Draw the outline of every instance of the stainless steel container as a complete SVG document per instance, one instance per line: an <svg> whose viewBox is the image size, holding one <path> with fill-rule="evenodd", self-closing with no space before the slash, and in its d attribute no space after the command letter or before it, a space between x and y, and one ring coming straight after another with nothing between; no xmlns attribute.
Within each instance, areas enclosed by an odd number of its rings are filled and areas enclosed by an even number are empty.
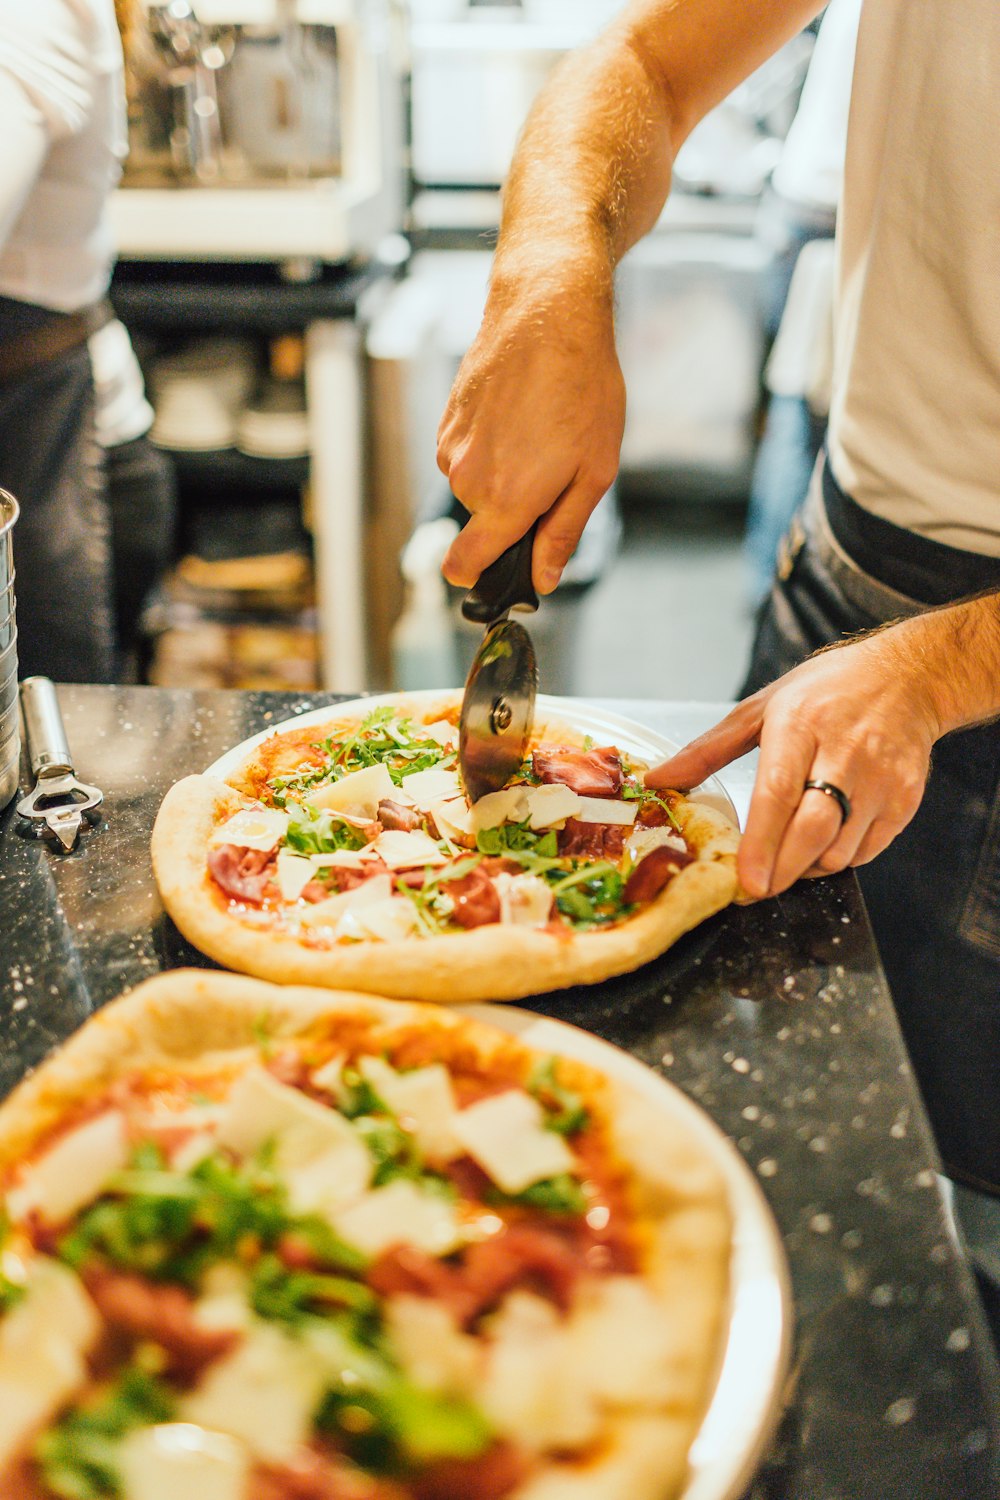
<svg viewBox="0 0 1000 1500"><path fill-rule="evenodd" d="M0 809L6 806L17 790L20 750L14 586L12 531L19 513L17 501L6 491L0 490Z"/></svg>

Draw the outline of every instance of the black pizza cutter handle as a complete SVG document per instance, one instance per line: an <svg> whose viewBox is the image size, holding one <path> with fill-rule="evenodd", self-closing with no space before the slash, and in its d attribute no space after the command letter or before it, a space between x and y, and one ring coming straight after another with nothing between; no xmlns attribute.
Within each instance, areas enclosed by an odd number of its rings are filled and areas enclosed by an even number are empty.
<svg viewBox="0 0 1000 1500"><path fill-rule="evenodd" d="M464 618L474 623L488 626L506 616L511 609L533 612L538 609L539 599L532 582L532 561L533 547L538 524L537 519L525 534L486 568L462 602L461 611Z"/></svg>

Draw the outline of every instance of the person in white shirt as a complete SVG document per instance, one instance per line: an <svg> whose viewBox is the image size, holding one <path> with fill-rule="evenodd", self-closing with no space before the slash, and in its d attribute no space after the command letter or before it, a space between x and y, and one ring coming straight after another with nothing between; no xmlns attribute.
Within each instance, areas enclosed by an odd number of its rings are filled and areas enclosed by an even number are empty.
<svg viewBox="0 0 1000 1500"><path fill-rule="evenodd" d="M759 744L760 762L739 855L739 876L749 896L778 895L799 878L857 867L901 1023L947 1170L974 1207L962 1220L981 1234L977 1266L998 1337L1000 1329L1000 373L1000 4L983 0L865 0L859 25L840 220L829 454L789 535L740 704L716 728L648 774L650 785L688 787ZM533 551L535 585L550 592L617 466L626 395L615 350L613 276L618 260L660 217L676 151L702 115L820 10L813 0L632 0L594 45L568 57L534 105L505 187L499 239L483 324L461 367L439 430L439 463L471 518L445 558L445 576L463 588L540 518Z"/></svg>
<svg viewBox="0 0 1000 1500"><path fill-rule="evenodd" d="M106 207L127 150L122 47L112 0L0 0L0 127L5 145L0 162L0 485L14 493L22 510L14 535L20 674L43 673L62 680L114 681L121 668L121 636L134 626L139 595L169 546L172 516L171 474L165 460L142 441L152 418L128 335L105 300L115 256Z"/></svg>

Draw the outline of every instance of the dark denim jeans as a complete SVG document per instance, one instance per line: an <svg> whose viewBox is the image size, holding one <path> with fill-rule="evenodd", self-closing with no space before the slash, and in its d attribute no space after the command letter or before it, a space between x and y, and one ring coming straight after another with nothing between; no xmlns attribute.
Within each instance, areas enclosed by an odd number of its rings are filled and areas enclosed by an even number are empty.
<svg viewBox="0 0 1000 1500"><path fill-rule="evenodd" d="M880 857L857 871L912 1062L948 1174L974 1188L1000 1194L1000 722L950 734L936 745L928 788L915 818ZM806 502L784 542L777 580L762 615L743 694L751 692L790 669L817 648L844 636L986 588L1000 588L1000 559L982 557L930 542L871 517L838 491L820 461Z"/></svg>

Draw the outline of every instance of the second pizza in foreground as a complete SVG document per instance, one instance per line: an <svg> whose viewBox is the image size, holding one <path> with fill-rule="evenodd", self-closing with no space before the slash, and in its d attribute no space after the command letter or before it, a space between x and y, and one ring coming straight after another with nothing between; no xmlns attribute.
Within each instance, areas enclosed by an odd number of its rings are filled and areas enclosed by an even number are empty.
<svg viewBox="0 0 1000 1500"><path fill-rule="evenodd" d="M257 745L227 781L193 775L174 785L162 804L153 832L153 866L164 904L183 934L203 952L231 968L282 982L305 982L433 1001L520 998L633 970L668 949L684 933L734 900L738 831L720 813L676 793L656 794L643 787L643 766L618 745L596 744L569 723L536 724L526 759L507 787L469 806L458 772L457 702L429 705L398 700L369 711L277 731Z"/></svg>
<svg viewBox="0 0 1000 1500"><path fill-rule="evenodd" d="M443 1008L290 987L200 970L166 973L102 1010L12 1095L0 1112L0 1494L25 1500L510 1500L673 1500L685 1488L689 1451L712 1391L729 1322L733 1208L723 1172L697 1130L659 1112L630 1088L575 1060L537 1052L501 1030Z"/></svg>

